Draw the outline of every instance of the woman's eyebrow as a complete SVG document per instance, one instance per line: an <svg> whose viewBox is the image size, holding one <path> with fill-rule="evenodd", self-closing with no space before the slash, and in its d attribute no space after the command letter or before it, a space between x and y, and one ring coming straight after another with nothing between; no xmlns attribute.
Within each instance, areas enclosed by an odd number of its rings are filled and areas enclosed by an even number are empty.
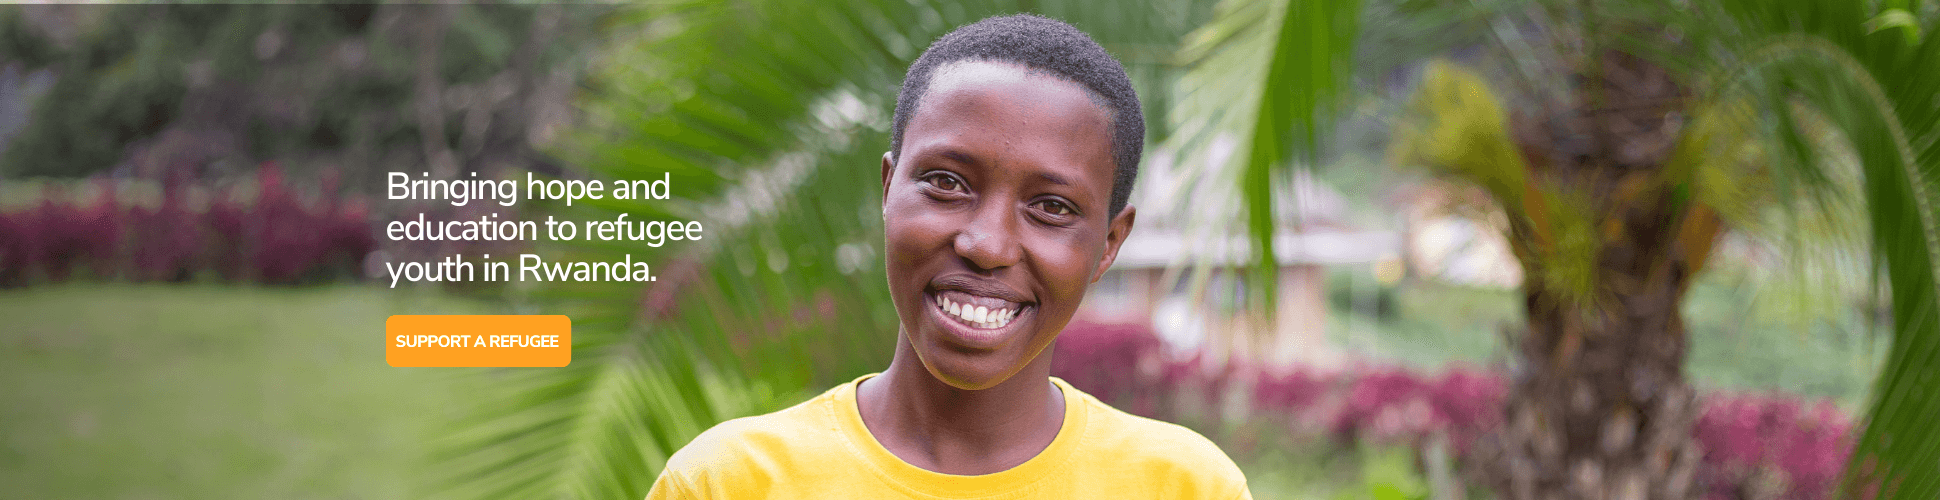
<svg viewBox="0 0 1940 500"><path fill-rule="evenodd" d="M1038 177L1049 183L1065 186L1068 186L1074 184L1066 178L1054 173L1041 171L1036 173Z"/></svg>
<svg viewBox="0 0 1940 500"><path fill-rule="evenodd" d="M954 148L948 148L936 153L936 155L955 162L968 165L976 165L981 163L978 158L970 154Z"/></svg>

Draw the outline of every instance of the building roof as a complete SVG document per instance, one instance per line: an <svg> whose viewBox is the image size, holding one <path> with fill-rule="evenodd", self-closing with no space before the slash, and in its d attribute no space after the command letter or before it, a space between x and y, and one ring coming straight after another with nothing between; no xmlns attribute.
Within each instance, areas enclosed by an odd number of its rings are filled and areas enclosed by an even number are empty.
<svg viewBox="0 0 1940 500"><path fill-rule="evenodd" d="M1201 243L1180 230L1157 229L1142 232L1135 229L1121 248L1114 269L1160 268L1197 262L1219 266L1251 266L1253 253L1248 238L1243 235L1232 235ZM1365 263L1396 256L1400 253L1400 235L1393 231L1373 230L1313 229L1301 232L1282 231L1274 237L1275 253L1281 265Z"/></svg>

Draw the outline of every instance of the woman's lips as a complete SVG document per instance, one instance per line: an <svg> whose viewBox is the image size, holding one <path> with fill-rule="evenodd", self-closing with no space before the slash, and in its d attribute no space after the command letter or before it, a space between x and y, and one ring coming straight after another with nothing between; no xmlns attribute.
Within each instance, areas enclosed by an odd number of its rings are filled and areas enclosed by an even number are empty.
<svg viewBox="0 0 1940 500"><path fill-rule="evenodd" d="M1030 309L1030 305L998 298L975 295L957 290L946 290L928 293L931 311L936 314L940 326L953 337L956 342L966 347L992 349L998 347L1011 336L1012 331L1021 327L1020 317Z"/></svg>

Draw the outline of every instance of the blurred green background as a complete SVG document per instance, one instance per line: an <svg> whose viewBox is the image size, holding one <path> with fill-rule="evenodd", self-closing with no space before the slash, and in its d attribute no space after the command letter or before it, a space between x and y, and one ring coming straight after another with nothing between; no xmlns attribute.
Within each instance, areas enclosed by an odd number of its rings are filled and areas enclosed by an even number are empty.
<svg viewBox="0 0 1940 500"><path fill-rule="evenodd" d="M630 5L0 5L0 381L0 491L26 498L642 498L669 453L717 421L779 409L887 364L897 324L882 280L878 164L903 70L935 36L989 15L1030 11L1072 22L1124 62L1144 101L1150 136L1138 191L1139 229L1055 351L1058 374L1127 411L1183 423L1215 439L1247 472L1255 498L1932 498L1939 496L1940 330L1932 182L1940 171L1940 9L1930 2L1354 1L1236 0L863 2L672 1ZM400 314L569 314L575 322L574 363L561 369L409 369L384 366L378 341L384 317ZM397 243L381 239L377 227L422 212L431 217L694 219L708 224L705 243L651 248L618 244ZM506 207L384 200L384 172L523 178L674 179L676 201ZM633 283L424 283L386 289L382 263L460 253L650 261L659 282Z"/></svg>

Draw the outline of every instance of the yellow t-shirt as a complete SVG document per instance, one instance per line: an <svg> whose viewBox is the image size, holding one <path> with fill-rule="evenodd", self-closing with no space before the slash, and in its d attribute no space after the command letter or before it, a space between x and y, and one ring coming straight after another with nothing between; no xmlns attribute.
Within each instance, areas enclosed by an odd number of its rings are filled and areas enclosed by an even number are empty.
<svg viewBox="0 0 1940 500"><path fill-rule="evenodd" d="M672 456L647 499L1037 499L1101 498L1115 500L1149 499L1251 499L1242 472L1216 445L1188 428L1119 412L1057 378L1051 379L1065 394L1066 416L1053 442L1037 456L1009 470L973 477L932 472L906 463L884 448L864 426L856 400L856 388L865 376L790 408L775 413L732 420L712 427Z"/></svg>

